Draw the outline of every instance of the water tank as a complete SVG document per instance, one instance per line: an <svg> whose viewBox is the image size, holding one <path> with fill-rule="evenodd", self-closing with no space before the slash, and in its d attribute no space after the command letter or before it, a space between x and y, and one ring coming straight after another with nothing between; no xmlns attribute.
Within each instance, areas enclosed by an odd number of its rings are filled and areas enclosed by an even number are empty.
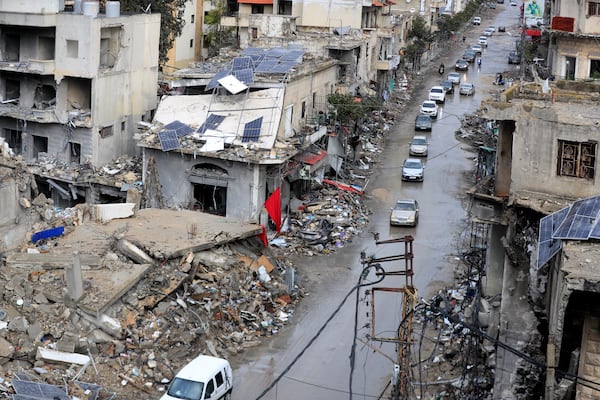
<svg viewBox="0 0 600 400"><path fill-rule="evenodd" d="M73 13L77 14L81 14L82 12L82 6L83 0L74 0L73 11Z"/></svg>
<svg viewBox="0 0 600 400"><path fill-rule="evenodd" d="M120 16L120 1L107 1L106 4L106 11L105 13L107 18L116 18Z"/></svg>
<svg viewBox="0 0 600 400"><path fill-rule="evenodd" d="M99 1L84 1L83 4L83 13L85 16L96 17L98 17L97 16L99 12Z"/></svg>

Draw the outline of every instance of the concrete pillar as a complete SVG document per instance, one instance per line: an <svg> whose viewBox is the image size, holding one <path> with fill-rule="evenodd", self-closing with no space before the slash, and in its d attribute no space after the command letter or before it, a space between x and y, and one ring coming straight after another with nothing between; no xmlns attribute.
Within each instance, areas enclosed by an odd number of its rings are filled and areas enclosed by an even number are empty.
<svg viewBox="0 0 600 400"><path fill-rule="evenodd" d="M506 233L506 227L501 225L492 225L490 231L488 241L486 256L486 273L482 280L482 290L485 297L493 297L501 294L503 281L505 252L500 240Z"/></svg>
<svg viewBox="0 0 600 400"><path fill-rule="evenodd" d="M67 294L70 299L74 301L78 301L83 295L83 280L82 275L80 258L79 254L76 250L73 254L73 261L72 265L66 265L65 270L67 286Z"/></svg>

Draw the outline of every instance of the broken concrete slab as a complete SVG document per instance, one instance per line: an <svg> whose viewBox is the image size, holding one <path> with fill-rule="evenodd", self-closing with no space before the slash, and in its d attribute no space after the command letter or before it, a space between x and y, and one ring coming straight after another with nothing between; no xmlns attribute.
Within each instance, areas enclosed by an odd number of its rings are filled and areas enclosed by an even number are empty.
<svg viewBox="0 0 600 400"><path fill-rule="evenodd" d="M92 359L87 355L76 353L71 353L48 349L42 347L38 347L37 350L36 358L49 362L83 365L88 365Z"/></svg>
<svg viewBox="0 0 600 400"><path fill-rule="evenodd" d="M63 268L67 264L72 263L73 254L41 253L13 253L6 256L6 265L23 268L38 266L45 269ZM101 257L96 254L81 254L79 255L82 268L89 267L97 267L101 265Z"/></svg>
<svg viewBox="0 0 600 400"><path fill-rule="evenodd" d="M118 203L114 204L97 204L93 206L94 213L97 221L105 223L114 219L127 218L133 216L136 203Z"/></svg>

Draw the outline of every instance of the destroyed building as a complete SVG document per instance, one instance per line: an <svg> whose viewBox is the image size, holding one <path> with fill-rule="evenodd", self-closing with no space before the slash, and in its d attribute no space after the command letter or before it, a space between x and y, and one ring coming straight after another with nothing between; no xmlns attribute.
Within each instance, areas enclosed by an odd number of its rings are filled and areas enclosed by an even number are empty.
<svg viewBox="0 0 600 400"><path fill-rule="evenodd" d="M598 382L598 373L590 364L597 356L598 314L590 304L598 300L596 254L598 245L594 228L599 217L597 199L598 187L596 183L598 123L600 119L596 84L562 80L551 82L538 80L514 85L495 98L482 102L482 116L498 123L495 168L480 170L488 173L472 191L470 212L473 218L489 227L484 288L485 297L501 299L493 311L494 321L491 334L517 351L498 350L494 392L500 395L544 395L545 399L569 398L576 393L579 398L584 398L592 392L597 396L598 387L589 382ZM577 375L579 380L577 386L573 382Z"/></svg>
<svg viewBox="0 0 600 400"><path fill-rule="evenodd" d="M134 155L138 152L133 136L138 120L150 120L157 101L156 88L158 73L158 45L148 45L158 42L160 27L160 14L141 14L121 15L119 8L108 8L106 14L99 14L99 2L78 2L79 8L65 9L64 1L55 0L46 2L3 2L0 14L0 46L3 50L0 65L0 139L3 139L5 155L16 156L28 164L36 165L33 170L39 190L58 205L68 207L80 202L99 202L105 195L113 201L125 201L126 193L111 182L98 184L89 178L97 169L124 154Z"/></svg>

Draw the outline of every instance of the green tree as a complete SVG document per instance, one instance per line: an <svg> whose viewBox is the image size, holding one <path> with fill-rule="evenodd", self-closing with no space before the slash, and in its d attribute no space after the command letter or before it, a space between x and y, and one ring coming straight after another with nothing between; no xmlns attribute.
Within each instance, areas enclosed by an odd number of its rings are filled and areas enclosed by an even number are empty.
<svg viewBox="0 0 600 400"><path fill-rule="evenodd" d="M139 13L149 12L150 13L161 13L161 19L159 49L159 63L164 64L167 60L167 53L173 46L175 39L181 35L185 22L183 18L186 3L192 0L121 0L121 9L126 12Z"/></svg>
<svg viewBox="0 0 600 400"><path fill-rule="evenodd" d="M406 49L406 53L408 57L412 62L413 70L420 68L422 54L427 50L434 39L434 37L426 23L425 19L419 16L414 19L411 27L408 33L408 38L411 42Z"/></svg>
<svg viewBox="0 0 600 400"><path fill-rule="evenodd" d="M356 97L350 94L342 94L334 93L327 96L327 100L335 109L337 120L344 124L354 121L355 122L364 119L370 111L381 109L383 104L382 100L376 97L366 96L367 97L362 97L360 101L357 101Z"/></svg>
<svg viewBox="0 0 600 400"><path fill-rule="evenodd" d="M221 0L216 2L214 8L206 13L204 21L205 25L207 25L206 40L208 43L208 56L211 57L218 55L219 49L226 46L236 45L236 39L234 34L235 30L232 28L225 28L220 25L221 18L226 14L226 5L225 1Z"/></svg>

